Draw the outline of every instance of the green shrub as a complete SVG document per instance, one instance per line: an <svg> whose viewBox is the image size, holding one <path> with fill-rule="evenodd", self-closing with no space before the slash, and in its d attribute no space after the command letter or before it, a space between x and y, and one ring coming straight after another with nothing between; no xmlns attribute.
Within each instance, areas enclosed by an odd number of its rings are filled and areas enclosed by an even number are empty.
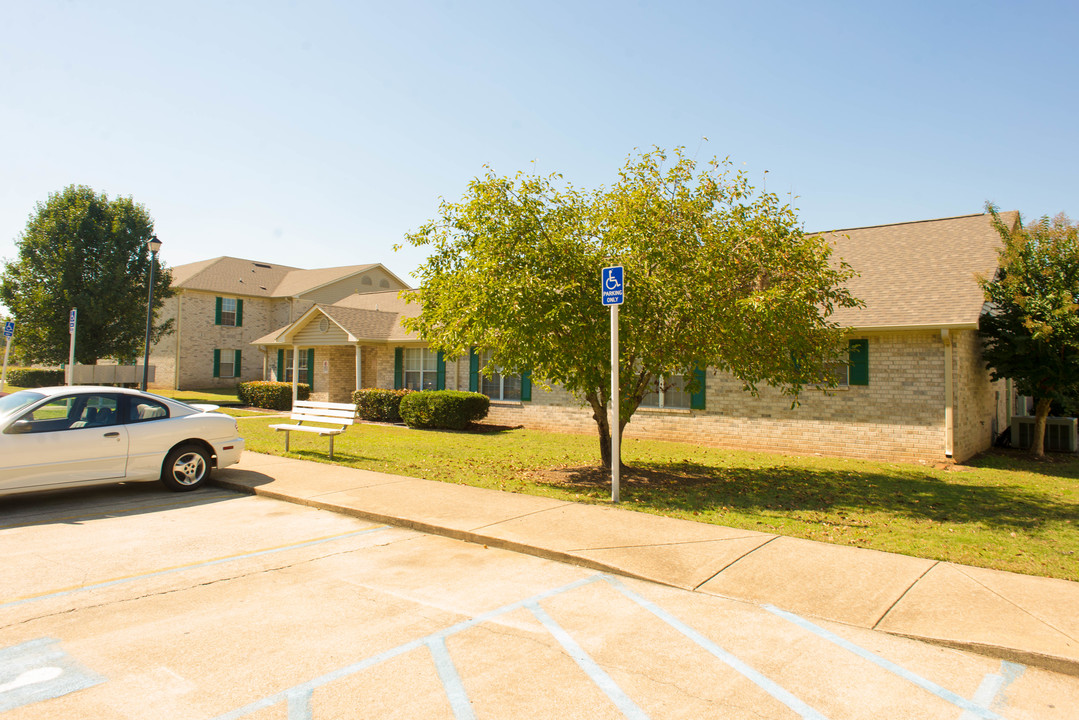
<svg viewBox="0 0 1079 720"><path fill-rule="evenodd" d="M442 391L420 391L407 394L400 400L400 414L405 423L411 428L431 428L464 429L471 423L485 418L488 413L490 400L487 396L477 393L440 390Z"/></svg>
<svg viewBox="0 0 1079 720"><path fill-rule="evenodd" d="M399 409L403 397L413 391L407 389L397 390L372 388L355 390L353 396L353 402L357 405L358 417L364 420L378 422L400 423L402 420Z"/></svg>
<svg viewBox="0 0 1079 720"><path fill-rule="evenodd" d="M243 382L237 385L237 397L242 404L254 407L277 410L290 410L292 406L292 384L284 382L262 381ZM310 395L310 386L300 382L297 387L298 400L307 400Z"/></svg>
<svg viewBox="0 0 1079 720"><path fill-rule="evenodd" d="M65 374L63 369L40 368L9 368L7 372L7 383L18 387L33 388L63 385L65 381Z"/></svg>

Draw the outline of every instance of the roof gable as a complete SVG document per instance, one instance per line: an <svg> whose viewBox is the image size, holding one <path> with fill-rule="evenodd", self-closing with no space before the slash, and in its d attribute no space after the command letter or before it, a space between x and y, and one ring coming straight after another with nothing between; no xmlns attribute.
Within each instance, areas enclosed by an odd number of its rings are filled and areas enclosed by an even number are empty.
<svg viewBox="0 0 1079 720"><path fill-rule="evenodd" d="M173 288L260 297L291 297L300 296L352 276L361 274L376 268L400 284L401 288L408 288L403 282L381 264L366 264L313 269L304 269L244 259L224 256L208 260L172 267Z"/></svg>

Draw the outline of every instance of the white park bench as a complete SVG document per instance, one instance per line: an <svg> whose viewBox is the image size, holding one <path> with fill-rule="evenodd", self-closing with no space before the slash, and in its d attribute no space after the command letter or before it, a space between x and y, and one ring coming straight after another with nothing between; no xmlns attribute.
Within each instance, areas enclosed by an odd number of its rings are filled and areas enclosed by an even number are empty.
<svg viewBox="0 0 1079 720"><path fill-rule="evenodd" d="M285 452L289 452L289 434L293 431L313 433L329 437L329 459L334 460L334 437L344 432L348 426L355 422L357 408L355 404L308 401L297 401L293 403L292 411L289 418L295 424L276 424L269 427L286 433ZM313 425L304 423L318 423Z"/></svg>

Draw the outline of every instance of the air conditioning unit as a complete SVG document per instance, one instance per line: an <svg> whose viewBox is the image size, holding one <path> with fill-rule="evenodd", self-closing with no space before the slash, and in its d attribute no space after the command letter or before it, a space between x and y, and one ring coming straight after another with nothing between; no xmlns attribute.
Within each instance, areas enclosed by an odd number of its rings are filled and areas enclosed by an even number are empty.
<svg viewBox="0 0 1079 720"><path fill-rule="evenodd" d="M1048 417L1046 423L1046 429L1044 441L1044 447L1047 451L1072 452L1079 450L1079 422L1076 418ZM1035 418L1031 416L1011 416L1011 441L1013 446L1025 449L1030 447L1032 443Z"/></svg>

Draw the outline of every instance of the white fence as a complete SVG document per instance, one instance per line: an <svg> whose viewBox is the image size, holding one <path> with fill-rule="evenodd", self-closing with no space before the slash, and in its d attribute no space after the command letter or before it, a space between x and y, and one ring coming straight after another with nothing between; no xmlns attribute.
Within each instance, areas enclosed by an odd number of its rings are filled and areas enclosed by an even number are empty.
<svg viewBox="0 0 1079 720"><path fill-rule="evenodd" d="M91 385L101 384L112 385L141 383L144 365L85 365L77 364L69 367L73 372L72 384ZM148 366L148 382L155 382L155 366Z"/></svg>

